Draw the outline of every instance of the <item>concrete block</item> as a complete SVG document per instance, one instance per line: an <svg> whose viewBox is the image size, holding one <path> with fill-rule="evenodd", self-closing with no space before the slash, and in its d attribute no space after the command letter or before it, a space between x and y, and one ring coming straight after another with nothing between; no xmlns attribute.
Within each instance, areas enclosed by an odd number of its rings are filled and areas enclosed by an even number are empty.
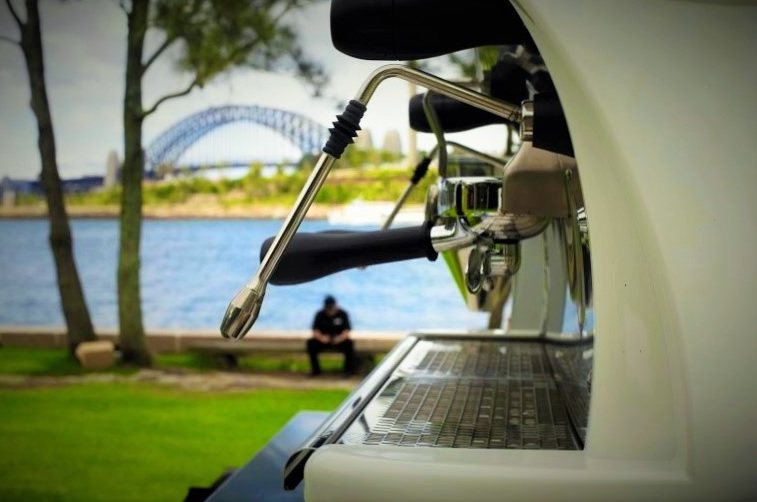
<svg viewBox="0 0 757 502"><path fill-rule="evenodd" d="M115 364L115 347L113 343L109 341L94 341L92 342L84 342L78 345L75 351L76 356L83 368L90 369L103 369L111 367Z"/></svg>

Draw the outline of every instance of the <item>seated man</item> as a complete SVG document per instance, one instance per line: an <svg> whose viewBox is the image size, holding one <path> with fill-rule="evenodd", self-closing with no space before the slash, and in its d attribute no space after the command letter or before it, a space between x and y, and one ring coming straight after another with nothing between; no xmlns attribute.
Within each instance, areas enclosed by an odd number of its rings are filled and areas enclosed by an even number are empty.
<svg viewBox="0 0 757 502"><path fill-rule="evenodd" d="M309 355L311 367L311 375L316 376L322 374L318 358L319 353L326 350L335 350L344 353L344 374L349 375L354 374L355 366L355 355L353 341L349 338L351 327L348 314L338 306L333 296L327 296L324 301L324 307L316 313L312 326L313 332L313 337L307 341L307 351Z"/></svg>

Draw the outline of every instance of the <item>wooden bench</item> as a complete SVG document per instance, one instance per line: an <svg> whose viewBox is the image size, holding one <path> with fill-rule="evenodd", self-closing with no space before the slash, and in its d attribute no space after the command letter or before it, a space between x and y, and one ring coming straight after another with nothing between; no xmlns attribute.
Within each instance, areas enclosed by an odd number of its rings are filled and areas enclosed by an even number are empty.
<svg viewBox="0 0 757 502"><path fill-rule="evenodd" d="M196 353L211 357L215 363L226 369L238 368L238 357L259 354L306 354L306 342L310 335L298 334L291 334L283 336L256 336L252 334L242 340L229 340L225 339L211 340L198 340L187 343L187 350ZM384 333L378 334L363 333L352 335L355 348L358 369L359 373L365 373L375 365L375 357L390 351L398 341L402 340L402 335L391 333ZM324 352L327 354L331 353L338 354L338 352Z"/></svg>

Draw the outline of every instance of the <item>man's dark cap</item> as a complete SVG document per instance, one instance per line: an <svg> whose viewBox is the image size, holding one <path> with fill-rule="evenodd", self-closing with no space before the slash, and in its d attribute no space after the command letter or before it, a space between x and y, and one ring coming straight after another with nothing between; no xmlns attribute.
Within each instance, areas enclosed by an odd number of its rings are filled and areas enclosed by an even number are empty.
<svg viewBox="0 0 757 502"><path fill-rule="evenodd" d="M324 302L324 306L328 307L332 306L336 304L336 300L333 296L329 295L325 297Z"/></svg>

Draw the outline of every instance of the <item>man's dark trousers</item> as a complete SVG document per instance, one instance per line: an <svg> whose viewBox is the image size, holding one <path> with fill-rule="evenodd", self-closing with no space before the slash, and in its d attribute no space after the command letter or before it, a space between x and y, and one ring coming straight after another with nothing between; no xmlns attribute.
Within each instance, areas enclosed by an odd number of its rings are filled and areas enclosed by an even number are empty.
<svg viewBox="0 0 757 502"><path fill-rule="evenodd" d="M320 374L321 370L318 357L318 354L325 351L337 351L344 354L344 364L343 369L345 374L351 375L355 373L355 354L353 340L347 339L337 344L329 344L321 342L314 338L307 339L307 351L310 359L311 369L311 374L316 375Z"/></svg>

